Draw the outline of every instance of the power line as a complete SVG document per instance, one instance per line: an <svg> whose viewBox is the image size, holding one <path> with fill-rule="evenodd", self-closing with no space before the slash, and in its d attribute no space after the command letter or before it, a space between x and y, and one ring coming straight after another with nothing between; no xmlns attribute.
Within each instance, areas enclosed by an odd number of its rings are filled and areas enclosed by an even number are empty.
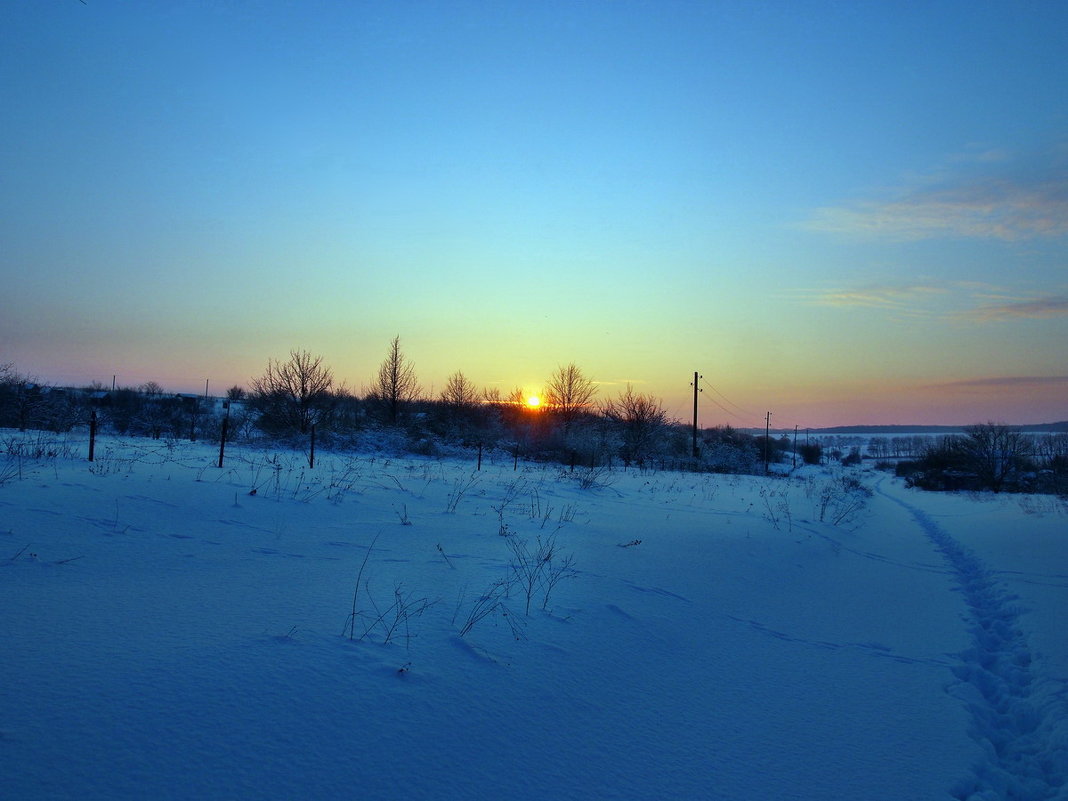
<svg viewBox="0 0 1068 801"><path fill-rule="evenodd" d="M742 413L741 414L728 408L709 395L702 394L708 401L727 414L741 421L747 427L753 428L757 427L754 422L759 416L735 404L731 401L721 392L707 382L702 377L701 379L705 386L718 395L726 402Z"/></svg>
<svg viewBox="0 0 1068 801"><path fill-rule="evenodd" d="M765 415L756 413L746 409L736 404L728 398L720 391L701 378L707 388L718 395L728 404L743 413L749 422L758 420L763 422ZM812 428L798 421L777 415L783 422L798 428ZM722 410L732 415L741 420L744 418L719 404L713 398L708 399ZM757 428L759 425L750 423L747 427Z"/></svg>
<svg viewBox="0 0 1068 801"><path fill-rule="evenodd" d="M756 427L748 424L752 421L748 420L730 409L729 409L721 404L713 398L708 396L702 395L702 397L725 413L735 418L745 424L745 427Z"/></svg>
<svg viewBox="0 0 1068 801"><path fill-rule="evenodd" d="M702 376L702 380L707 388L708 388L718 395L727 403L747 415L753 415L750 411L743 408L732 402L719 390L708 383Z"/></svg>

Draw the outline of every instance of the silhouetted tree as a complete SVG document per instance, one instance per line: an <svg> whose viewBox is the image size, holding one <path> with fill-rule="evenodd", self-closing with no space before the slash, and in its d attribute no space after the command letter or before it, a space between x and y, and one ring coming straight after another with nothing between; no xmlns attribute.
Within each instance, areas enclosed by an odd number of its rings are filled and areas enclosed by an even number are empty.
<svg viewBox="0 0 1068 801"><path fill-rule="evenodd" d="M269 429L281 430L288 429L307 433L313 425L322 422L328 413L331 405L333 380L332 371L322 363L322 358L301 350L292 352L287 362L269 360L266 372L259 378L253 379L254 404L261 414L261 422Z"/></svg>
<svg viewBox="0 0 1068 801"><path fill-rule="evenodd" d="M149 381L139 386L138 391L142 394L150 397L154 396L158 397L163 395L165 391L161 385L154 381Z"/></svg>
<svg viewBox="0 0 1068 801"><path fill-rule="evenodd" d="M614 400L610 399L603 404L603 413L616 427L622 440L621 455L626 462L634 461L641 463L658 449L662 435L667 423L667 416L660 400L650 395L635 393L631 385L627 384L625 391Z"/></svg>
<svg viewBox="0 0 1068 801"><path fill-rule="evenodd" d="M121 386L113 390L108 390L102 401L102 409L104 421L118 434L137 433L136 417L141 410L143 398L135 388Z"/></svg>
<svg viewBox="0 0 1068 801"><path fill-rule="evenodd" d="M441 403L453 410L459 412L469 411L479 403L479 394L476 387L461 371L457 371L448 377L445 387L440 396Z"/></svg>
<svg viewBox="0 0 1068 801"><path fill-rule="evenodd" d="M446 433L466 437L474 424L477 413L481 405L477 388L460 370L447 377L446 384L439 397L439 416L443 425L443 429Z"/></svg>
<svg viewBox="0 0 1068 801"><path fill-rule="evenodd" d="M139 399L139 408L130 421L130 430L140 434L146 433L154 438L159 439L165 431L175 436L179 436L184 426L184 412L185 400L175 396L164 398L157 394L153 394Z"/></svg>
<svg viewBox="0 0 1068 801"><path fill-rule="evenodd" d="M514 442L529 436L531 420L535 412L528 407L522 388L514 388L507 396L503 395L500 388L495 386L483 390L480 408L484 424L490 428L497 427L502 437L506 431L508 439Z"/></svg>
<svg viewBox="0 0 1068 801"><path fill-rule="evenodd" d="M401 352L399 336L395 336L391 342L387 357L381 365L368 395L369 399L379 404L384 410L386 418L392 426L398 423L402 406L413 401L418 397L420 390L413 365Z"/></svg>
<svg viewBox="0 0 1068 801"><path fill-rule="evenodd" d="M819 465L822 459L822 447L819 443L800 444L797 449L798 454L801 455L803 462L810 465Z"/></svg>
<svg viewBox="0 0 1068 801"><path fill-rule="evenodd" d="M48 388L41 385L37 377L17 372L12 364L0 365L0 425L16 427L21 431L44 424L46 416Z"/></svg>
<svg viewBox="0 0 1068 801"><path fill-rule="evenodd" d="M965 438L957 444L968 466L978 477L983 486L999 493L1006 480L1021 467L1030 448L1030 440L1024 434L1005 425L990 422L965 427Z"/></svg>
<svg viewBox="0 0 1068 801"><path fill-rule="evenodd" d="M560 366L550 378L543 393L545 404L563 422L565 434L579 416L589 411L591 401L596 392L596 387L591 379L587 378L573 362L565 366Z"/></svg>

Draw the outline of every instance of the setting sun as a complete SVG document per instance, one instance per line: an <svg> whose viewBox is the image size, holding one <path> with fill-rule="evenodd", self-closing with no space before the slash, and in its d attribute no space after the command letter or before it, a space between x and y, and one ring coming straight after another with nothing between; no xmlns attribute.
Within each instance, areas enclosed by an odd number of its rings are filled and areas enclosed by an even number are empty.
<svg viewBox="0 0 1068 801"><path fill-rule="evenodd" d="M532 409L536 409L540 407L542 403L541 398L535 395L532 395L526 398L526 404L527 408Z"/></svg>

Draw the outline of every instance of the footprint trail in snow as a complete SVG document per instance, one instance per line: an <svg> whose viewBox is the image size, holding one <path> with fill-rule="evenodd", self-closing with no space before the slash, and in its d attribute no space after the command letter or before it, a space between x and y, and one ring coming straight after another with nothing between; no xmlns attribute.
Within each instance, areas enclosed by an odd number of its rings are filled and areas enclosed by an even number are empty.
<svg viewBox="0 0 1068 801"><path fill-rule="evenodd" d="M958 681L950 691L964 700L972 717L971 736L983 747L983 758L973 767L973 775L959 780L951 790L952 797L961 801L993 801L997 799L1018 799L1022 801L1046 801L1050 799L1068 799L1068 706L1065 702L1065 687L1032 671L1032 656L1019 620L1020 610L1013 602L1017 599L1000 586L993 572L922 511L880 490L884 496L906 508L952 569L966 604L971 625L972 645L958 656L959 662L951 668Z"/></svg>

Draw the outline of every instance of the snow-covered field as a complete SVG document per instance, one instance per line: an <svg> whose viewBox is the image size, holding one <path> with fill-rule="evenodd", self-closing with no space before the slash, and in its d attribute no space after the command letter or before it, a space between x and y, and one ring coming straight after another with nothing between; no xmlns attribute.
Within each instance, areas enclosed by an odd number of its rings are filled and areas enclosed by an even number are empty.
<svg viewBox="0 0 1068 801"><path fill-rule="evenodd" d="M599 474L486 458L479 473L469 461L322 454L311 471L300 453L229 449L223 470L210 446L133 440L99 442L92 466L78 443L69 457L4 461L0 503L0 797L14 799L610 799L1068 799L1068 637L1068 513L1055 498L942 496L911 491L885 474L857 473L874 494L857 510L847 484L822 468L779 479L634 471ZM551 541L556 551L547 562L536 553Z"/></svg>

